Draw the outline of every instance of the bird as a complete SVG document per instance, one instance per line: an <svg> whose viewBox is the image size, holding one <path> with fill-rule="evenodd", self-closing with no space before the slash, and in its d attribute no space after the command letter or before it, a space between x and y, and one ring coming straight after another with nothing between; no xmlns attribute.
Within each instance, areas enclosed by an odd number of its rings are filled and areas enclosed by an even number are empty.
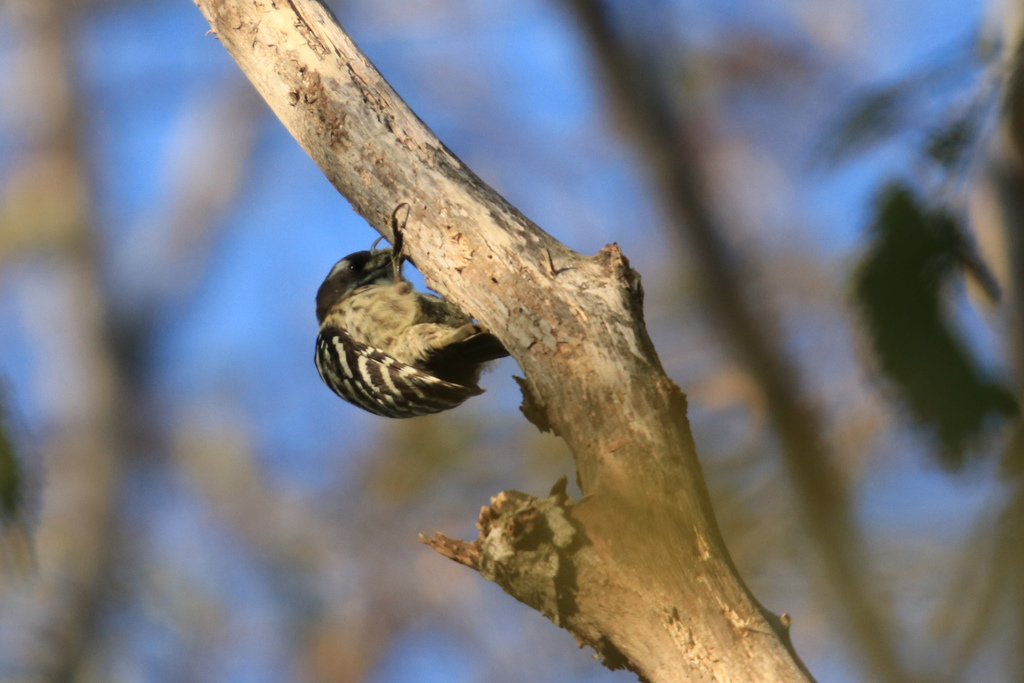
<svg viewBox="0 0 1024 683"><path fill-rule="evenodd" d="M437 296L417 291L403 276L400 234L396 229L396 249L387 248L358 251L344 257L333 266L317 292L316 313L319 326L314 360L322 381L341 398L373 414L393 418L405 418L436 413L455 408L469 398L484 393L477 383L485 363L510 355L499 339L474 321L455 304Z"/></svg>

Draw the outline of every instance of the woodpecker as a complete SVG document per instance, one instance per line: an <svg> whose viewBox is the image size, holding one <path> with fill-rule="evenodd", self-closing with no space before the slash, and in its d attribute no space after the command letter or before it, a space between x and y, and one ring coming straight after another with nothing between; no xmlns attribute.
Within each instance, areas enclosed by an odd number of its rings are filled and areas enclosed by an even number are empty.
<svg viewBox="0 0 1024 683"><path fill-rule="evenodd" d="M355 252L336 262L317 292L316 313L320 327L316 343L315 364L324 383L341 398L373 414L397 419L436 413L453 408L484 391L477 384L484 363L510 355L497 338L485 330L454 304L436 296L416 291L401 274L402 260L400 249L374 249Z"/></svg>

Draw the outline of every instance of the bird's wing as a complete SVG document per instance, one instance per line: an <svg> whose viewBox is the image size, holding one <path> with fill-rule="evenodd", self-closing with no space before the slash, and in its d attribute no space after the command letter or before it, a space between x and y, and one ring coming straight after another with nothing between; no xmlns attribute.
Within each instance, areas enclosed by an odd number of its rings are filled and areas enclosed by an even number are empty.
<svg viewBox="0 0 1024 683"><path fill-rule="evenodd" d="M401 418L431 414L454 408L469 398L484 392L479 387L462 385L446 381L398 360L376 348L354 340L341 327L325 326L319 333L316 344L315 363L321 378L341 398L369 412L386 417Z"/></svg>

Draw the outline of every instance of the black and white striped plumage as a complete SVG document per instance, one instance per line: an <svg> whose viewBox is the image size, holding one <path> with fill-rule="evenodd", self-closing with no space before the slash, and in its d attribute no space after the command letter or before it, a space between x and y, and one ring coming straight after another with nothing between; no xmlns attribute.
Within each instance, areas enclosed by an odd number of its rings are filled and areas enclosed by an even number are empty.
<svg viewBox="0 0 1024 683"><path fill-rule="evenodd" d="M477 327L465 313L439 297L417 292L401 277L400 266L389 249L352 253L334 265L317 294L317 316L320 326L314 357L319 374L328 387L345 400L376 415L399 418L431 414L454 408L472 396L483 392L476 383L483 363L509 355L497 338Z"/></svg>

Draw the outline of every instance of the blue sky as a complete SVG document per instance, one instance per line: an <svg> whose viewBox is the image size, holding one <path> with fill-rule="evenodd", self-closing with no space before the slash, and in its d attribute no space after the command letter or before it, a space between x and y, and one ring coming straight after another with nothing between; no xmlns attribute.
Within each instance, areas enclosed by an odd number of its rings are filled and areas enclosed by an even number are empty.
<svg viewBox="0 0 1024 683"><path fill-rule="evenodd" d="M338 257L366 247L376 237L267 111L261 112L240 198L222 219L206 266L163 260L153 218L170 199L168 181L202 111L238 79L237 69L191 2L161 0L107 8L91 15L76 46L77 86L84 103L83 140L88 155L97 223L107 253L104 276L113 300L144 305L153 276L198 276L194 290L163 310L147 363L155 399L170 424L186 421L199 405L212 426L244 414L258 460L276 483L317 499L359 484L360 467L387 426L340 403L320 382L313 367L313 298L320 281ZM578 34L555 4L532 1L520 3L439 3L416 21L389 21L385 7L357 1L338 10L343 23L400 94L455 152L537 223L574 248L589 254L616 240L644 275L652 310L673 310L666 282L676 275L660 209L629 149L616 139ZM884 178L907 173L911 144L899 141L831 172L813 168L808 158L821 129L796 130L806 119L763 109L759 96L714 94L737 107L724 113L721 131L740 140L760 136L766 169L784 169L797 202L781 202L775 230L763 230L752 246L814 254L824 263L848 264L856 257L870 213L870 198ZM192 577L230 603L240 628L214 668L231 681L281 680L291 670L282 653L259 648L286 619L272 594L274 586L230 536L198 511L187 486L152 484L142 474L135 499L155 552L206 557ZM833 94L837 109L857 88L898 78L973 35L985 7L948 0L869 1L836 5L862 18L847 46L829 55L821 91ZM899 434L900 453L889 466L873 466L859 482L860 513L869 533L881 539L894 535L953 542L994 491L984 472L957 482L922 465L925 450L913 434ZM13 409L30 434L44 435L55 411L35 383L43 358L29 333L32 297L47 297L48 263L30 260L0 264L0 376L12 387ZM402 632L369 676L371 681L479 681L483 670L462 638L425 617ZM699 49L748 26L802 46L812 41L801 22L812 2L718 2L672 4L677 30ZM181 635L143 613L127 611L124 623L146 625L120 680L163 680L159 663L181 653ZM483 381L489 392L465 407L465 414L487 424L495 438L507 438L519 399L507 360ZM822 681L858 680L846 658L817 648L805 656ZM572 652L569 664L552 664L562 680L631 680L585 663L588 654ZM518 611L501 637L531 646L554 629ZM690 334L707 341L706 330L687 331L667 315L651 324L656 344L669 348ZM521 461L509 461L484 471L500 488L520 486L531 479ZM0 180L10 175L25 147L9 129L0 138ZM698 445L733 423L710 418L693 421ZM0 31L0 61L12 62L17 36ZM978 317L967 331L983 349L994 343ZM456 514L427 520L470 519L483 500L473 500ZM764 124L779 120L776 139ZM686 376L701 376L698 367L679 370ZM493 595L488 605L504 605L505 596ZM774 198L746 196L753 206Z"/></svg>

